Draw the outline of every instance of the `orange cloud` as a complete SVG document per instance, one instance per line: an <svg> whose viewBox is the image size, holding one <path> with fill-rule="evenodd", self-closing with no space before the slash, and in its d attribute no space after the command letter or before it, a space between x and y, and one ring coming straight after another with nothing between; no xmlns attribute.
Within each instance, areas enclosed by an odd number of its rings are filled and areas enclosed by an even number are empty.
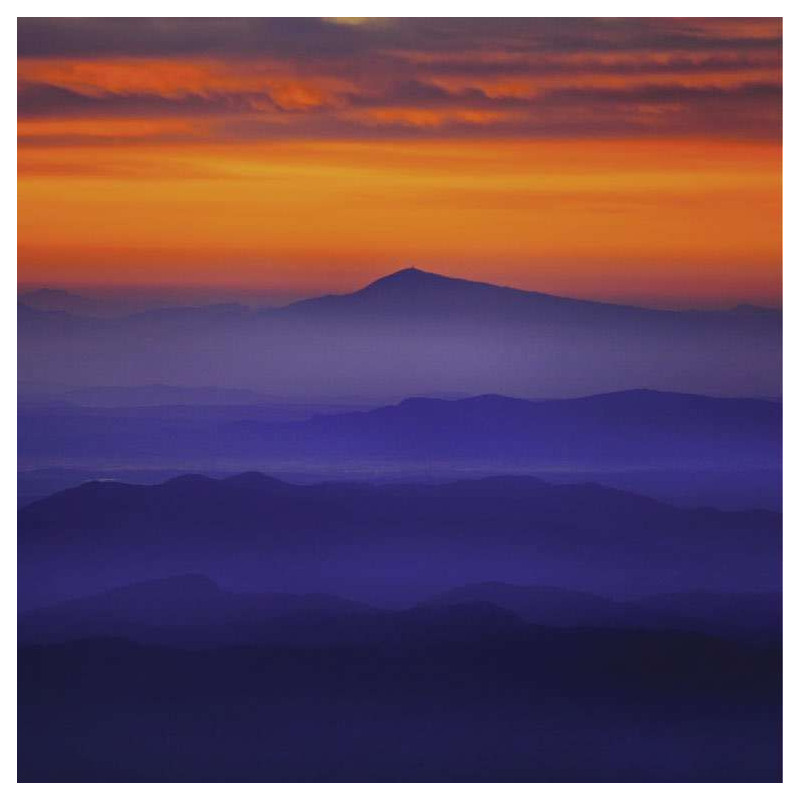
<svg viewBox="0 0 800 800"><path fill-rule="evenodd" d="M261 59L243 62L229 62L211 59L191 60L182 59L113 58L109 59L25 59L18 63L18 79L23 82L48 84L91 96L101 96L105 94L149 94L171 98L192 94L202 96L234 92L267 93L287 109L306 109L328 104L336 104L340 93L355 88L353 83L341 77L329 75L315 75L309 76L293 74L290 65L278 61Z"/></svg>
<svg viewBox="0 0 800 800"><path fill-rule="evenodd" d="M437 128L450 123L464 123L474 125L486 125L520 119L523 115L518 112L508 111L490 111L478 109L461 108L438 109L406 107L388 107L367 109L349 110L339 115L345 119L354 119L368 124L385 125L393 125L397 124L421 128Z"/></svg>

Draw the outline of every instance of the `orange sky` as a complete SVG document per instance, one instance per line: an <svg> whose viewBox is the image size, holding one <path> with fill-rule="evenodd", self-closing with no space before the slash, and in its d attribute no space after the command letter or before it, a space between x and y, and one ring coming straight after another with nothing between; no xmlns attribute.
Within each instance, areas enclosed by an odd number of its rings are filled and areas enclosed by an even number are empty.
<svg viewBox="0 0 800 800"><path fill-rule="evenodd" d="M19 281L27 285L213 286L301 294L347 290L411 262L424 269L568 295L677 306L780 302L781 250L780 50L769 37L780 36L780 23L707 30L697 23L676 48L676 31L652 26L618 33L629 49L598 47L591 26L581 28L586 47L543 50L533 28L529 39L500 27L483 36L461 27L450 32L470 46L445 50L422 29L337 25L318 21L293 33L328 55L307 57L305 49L259 52L192 54L192 37L173 20L161 52L144 53L132 27L105 53L96 30L68 31L67 43L82 42L86 53L59 52L58 37L21 22L18 209ZM339 40L360 27L367 27L367 39ZM229 49L238 40L226 28L221 39Z"/></svg>

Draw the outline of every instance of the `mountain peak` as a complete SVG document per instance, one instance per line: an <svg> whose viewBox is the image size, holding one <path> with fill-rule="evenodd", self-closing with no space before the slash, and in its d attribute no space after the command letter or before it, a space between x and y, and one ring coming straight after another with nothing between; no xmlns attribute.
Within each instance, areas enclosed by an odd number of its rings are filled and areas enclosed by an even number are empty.
<svg viewBox="0 0 800 800"><path fill-rule="evenodd" d="M464 282L457 279L449 278L439 274L425 271L412 266L386 275L379 278L367 285L363 290L368 290L374 287L393 286L401 285L404 286L410 286L437 283L449 283Z"/></svg>
<svg viewBox="0 0 800 800"><path fill-rule="evenodd" d="M413 315L441 322L444 314L459 316L469 323L479 319L482 323L493 317L506 325L511 321L541 323L545 321L560 323L584 320L587 316L594 322L597 315L637 314L648 313L659 315L666 312L657 311L647 312L631 307L575 299L471 279L444 275L410 266L380 277L352 293L301 300L286 307L285 311L294 312L311 309L324 313L337 314L350 321L354 315L364 316L391 315L395 317Z"/></svg>
<svg viewBox="0 0 800 800"><path fill-rule="evenodd" d="M401 269L380 278L383 280L394 278L411 277L425 275L433 275L436 273L430 273L420 269L412 265L412 266Z"/></svg>

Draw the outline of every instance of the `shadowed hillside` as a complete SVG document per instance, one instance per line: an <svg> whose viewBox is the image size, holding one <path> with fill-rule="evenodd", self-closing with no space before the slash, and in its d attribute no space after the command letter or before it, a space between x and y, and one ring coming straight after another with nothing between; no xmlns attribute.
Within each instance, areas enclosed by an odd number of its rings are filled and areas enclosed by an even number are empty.
<svg viewBox="0 0 800 800"><path fill-rule="evenodd" d="M24 644L52 643L92 637L124 637L143 643L201 647L228 644L321 645L426 641L458 641L534 630L531 625L565 628L699 632L738 641L773 645L781 640L781 595L777 593L684 593L641 596L622 601L590 593L547 586L519 586L495 581L459 586L400 609L380 608L331 595L228 591L201 575L184 575L142 582L24 612L18 619L18 638Z"/></svg>
<svg viewBox="0 0 800 800"><path fill-rule="evenodd" d="M554 485L532 478L494 478L437 485L332 483L302 486L251 473L221 480L189 475L150 487L100 481L62 492L23 508L19 514L19 557L21 596L23 607L162 575L201 572L235 587L252 589L265 586L296 593L330 592L365 600L405 600L463 583L493 579L519 583L541 583L620 594L697 590L771 591L780 587L780 515L765 511L723 512L710 509L682 509L632 494L590 484Z"/></svg>

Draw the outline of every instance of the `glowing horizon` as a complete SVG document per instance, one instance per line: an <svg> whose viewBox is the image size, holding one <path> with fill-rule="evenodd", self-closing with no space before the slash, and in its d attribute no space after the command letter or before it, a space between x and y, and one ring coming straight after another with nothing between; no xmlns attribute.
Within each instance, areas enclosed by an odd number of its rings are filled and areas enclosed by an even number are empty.
<svg viewBox="0 0 800 800"><path fill-rule="evenodd" d="M471 20L26 20L19 21L18 277L21 284L60 287L196 287L300 296L353 289L411 263L428 271L568 296L658 306L781 305L781 20Z"/></svg>

